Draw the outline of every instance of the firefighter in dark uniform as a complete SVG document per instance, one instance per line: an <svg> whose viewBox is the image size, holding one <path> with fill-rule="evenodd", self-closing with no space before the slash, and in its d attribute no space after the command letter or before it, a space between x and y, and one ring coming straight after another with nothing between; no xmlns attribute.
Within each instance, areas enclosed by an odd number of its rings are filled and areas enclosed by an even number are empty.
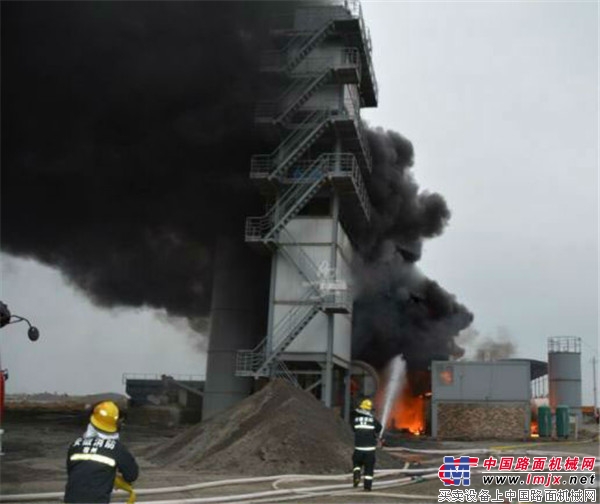
<svg viewBox="0 0 600 504"><path fill-rule="evenodd" d="M374 471L376 448L378 444L378 436L382 429L382 425L373 415L373 402L369 399L364 399L360 404L358 409L354 410L351 417L352 426L354 433L353 474L353 484L355 488L359 485L361 476L361 470L364 466L364 490L371 491Z"/></svg>
<svg viewBox="0 0 600 504"><path fill-rule="evenodd" d="M67 464L68 480L66 485L64 503L109 503L113 486L130 491L130 502L134 502L135 496L130 484L138 478L138 466L134 458L127 449L119 440L119 409L113 401L106 401L98 404L94 407L86 433L72 443L68 451Z"/></svg>

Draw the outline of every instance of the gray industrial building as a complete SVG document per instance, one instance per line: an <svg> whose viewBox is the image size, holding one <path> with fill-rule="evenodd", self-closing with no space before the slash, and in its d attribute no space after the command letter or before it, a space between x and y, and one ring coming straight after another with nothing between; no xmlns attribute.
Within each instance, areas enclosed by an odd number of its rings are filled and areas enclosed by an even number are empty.
<svg viewBox="0 0 600 504"><path fill-rule="evenodd" d="M217 256L203 416L207 418L249 395L257 379L282 375L294 383L312 391L327 405L348 412L350 391L352 307L353 299L350 270L357 227L369 223L371 207L363 179L371 170L371 159L360 116L361 107L376 107L377 87L371 57L371 44L358 0L325 3L298 3L288 19L283 17L271 36L275 49L262 54L261 70L274 89L256 108L255 123L263 138L273 146L270 152L258 153L249 160L250 176L263 196L268 208L264 215L249 216L246 222L245 241L258 254L269 254L271 261L267 330L258 339L252 330L257 324L247 300L252 298L251 274L241 266L249 258L234 241L217 244Z"/></svg>
<svg viewBox="0 0 600 504"><path fill-rule="evenodd" d="M474 439L487 438L510 439L522 439L530 436L531 408L531 381L538 376L532 375L531 361L523 359L484 362L476 361L432 361L432 368L431 428L433 437L441 439Z"/></svg>
<svg viewBox="0 0 600 504"><path fill-rule="evenodd" d="M569 336L560 336L548 338L548 363L535 360L517 359L478 362L474 361L433 361L431 367L432 373L431 429L433 437L446 439L459 438L488 438L519 439L529 436L532 411L537 412L531 400L547 398L553 415L559 406L567 407L576 428L581 419L581 338Z"/></svg>

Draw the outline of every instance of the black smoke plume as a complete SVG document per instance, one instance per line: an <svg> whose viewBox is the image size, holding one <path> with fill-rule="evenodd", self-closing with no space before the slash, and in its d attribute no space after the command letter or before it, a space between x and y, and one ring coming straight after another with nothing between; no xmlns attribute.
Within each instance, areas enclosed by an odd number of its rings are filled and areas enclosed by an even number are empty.
<svg viewBox="0 0 600 504"><path fill-rule="evenodd" d="M413 264L421 257L422 240L440 235L451 216L444 198L436 193L420 192L412 172L414 153L412 144L398 133L377 128L368 132L373 158L373 173L368 183L373 210L372 222L368 229L363 230L358 258L355 265L358 293L353 322L353 350L355 357L364 360L381 369L393 355L403 354L410 369L425 367L431 359L445 359L462 355L463 351L455 342L454 337L472 322L473 315L449 293L433 281L425 277Z"/></svg>
<svg viewBox="0 0 600 504"><path fill-rule="evenodd" d="M262 207L248 179L249 156L258 149L253 128L253 112L259 86L258 58L267 41L267 22L276 4L256 2L109 2L2 2L2 249L11 254L30 257L60 269L67 278L100 305L165 308L169 314L191 318L206 313L209 307L213 240L217 233L240 232L245 214Z"/></svg>
<svg viewBox="0 0 600 504"><path fill-rule="evenodd" d="M269 25L280 21L296 6L288 2L1 2L2 28L2 250L8 253L32 258L58 269L98 305L164 308L169 315L183 316L192 322L207 314L210 302L213 245L218 234L242 235L244 217L263 213L263 203L248 178L250 155L264 151L253 125L253 111L263 84L258 63L261 52L269 47ZM380 279L361 282L361 296L357 304L355 339L356 355L378 365L394 351L408 357L456 353L452 336L470 321L470 313L434 282L421 277L412 263L419 258L422 240L440 234L450 214L440 195L420 193L411 175L412 146L397 133L378 131L368 133L376 164L368 185L375 211L372 229L362 230L358 278Z"/></svg>

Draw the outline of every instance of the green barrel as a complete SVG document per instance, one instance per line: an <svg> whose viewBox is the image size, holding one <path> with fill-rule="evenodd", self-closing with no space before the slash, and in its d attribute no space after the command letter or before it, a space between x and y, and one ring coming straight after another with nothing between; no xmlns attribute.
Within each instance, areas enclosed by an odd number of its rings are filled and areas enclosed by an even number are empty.
<svg viewBox="0 0 600 504"><path fill-rule="evenodd" d="M565 438L569 437L570 426L569 417L569 406L563 405L558 405L556 408L556 433L557 437L561 437Z"/></svg>
<svg viewBox="0 0 600 504"><path fill-rule="evenodd" d="M551 410L549 406L540 406L538 409L538 432L540 437L550 437L552 432L552 417Z"/></svg>

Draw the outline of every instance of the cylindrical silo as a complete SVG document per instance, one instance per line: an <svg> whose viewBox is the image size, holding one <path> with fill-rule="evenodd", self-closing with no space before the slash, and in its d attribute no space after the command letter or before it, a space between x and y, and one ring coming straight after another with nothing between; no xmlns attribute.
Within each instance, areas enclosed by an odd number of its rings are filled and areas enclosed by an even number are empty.
<svg viewBox="0 0 600 504"><path fill-rule="evenodd" d="M548 338L549 391L549 398L550 406L554 412L559 404L569 406L570 411L580 417L581 413L582 399L581 350L581 337L562 336Z"/></svg>
<svg viewBox="0 0 600 504"><path fill-rule="evenodd" d="M236 376L236 355L238 350L251 349L265 336L266 330L265 324L268 289L268 260L257 254L238 236L223 235L217 238L215 249L214 270L210 320L210 337L207 355L206 381L204 391L202 419L207 419L239 402L252 392L253 378L243 378Z"/></svg>

